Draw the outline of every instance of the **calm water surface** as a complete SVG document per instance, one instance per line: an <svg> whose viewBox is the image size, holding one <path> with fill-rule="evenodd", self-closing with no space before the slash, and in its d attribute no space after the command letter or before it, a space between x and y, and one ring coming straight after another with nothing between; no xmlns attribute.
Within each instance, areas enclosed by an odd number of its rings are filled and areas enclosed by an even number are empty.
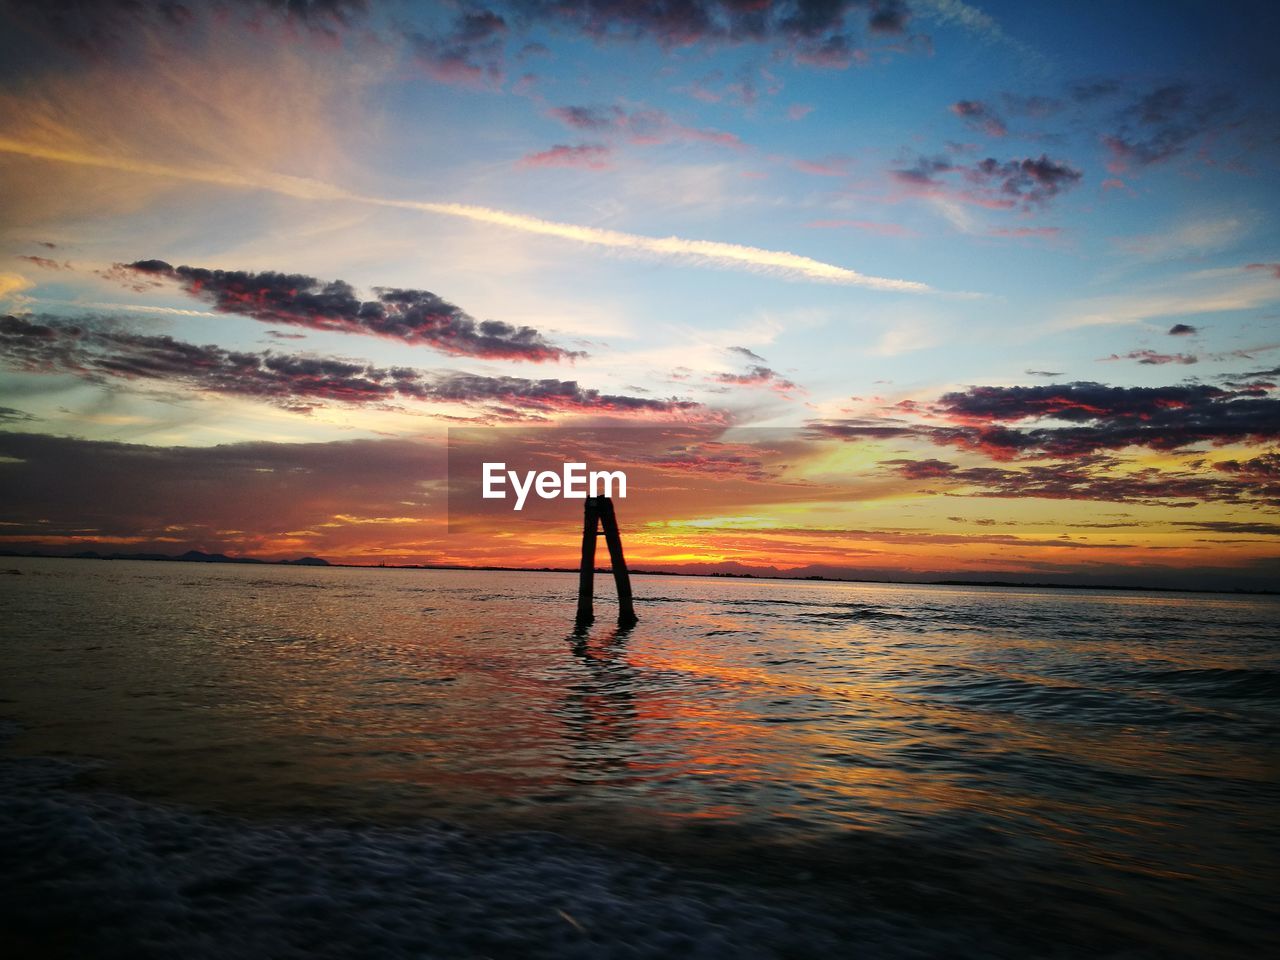
<svg viewBox="0 0 1280 960"><path fill-rule="evenodd" d="M1280 714L1280 602L1271 598L637 577L639 625L627 633L604 622L583 635L571 631L575 578L558 574L342 569L5 559L23 575L0 576L0 713L16 723L8 754L92 762L67 790L97 791L253 823L343 823L398 829L422 821L451 823L480 838L531 830L765 899L788 898L831 918L890 916L941 941L886 933L870 954L1129 956L1250 956L1274 941Z"/></svg>

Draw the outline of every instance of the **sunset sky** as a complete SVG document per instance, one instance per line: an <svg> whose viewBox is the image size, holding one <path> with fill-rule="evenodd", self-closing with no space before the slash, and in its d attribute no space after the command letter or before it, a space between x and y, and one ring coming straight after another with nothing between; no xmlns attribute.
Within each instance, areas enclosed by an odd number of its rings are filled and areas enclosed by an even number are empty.
<svg viewBox="0 0 1280 960"><path fill-rule="evenodd" d="M595 466L632 470L629 496L618 508L630 561L641 568L910 578L939 576L1257 588L1280 583L1280 70L1273 46L1280 20L1270 3L1043 3L942 0L373 2L356 0L92 3L0 0L0 549L320 556L336 562L573 565L578 547L574 510L448 512L449 428L501 427L478 443L500 456L548 465L584 448Z"/></svg>

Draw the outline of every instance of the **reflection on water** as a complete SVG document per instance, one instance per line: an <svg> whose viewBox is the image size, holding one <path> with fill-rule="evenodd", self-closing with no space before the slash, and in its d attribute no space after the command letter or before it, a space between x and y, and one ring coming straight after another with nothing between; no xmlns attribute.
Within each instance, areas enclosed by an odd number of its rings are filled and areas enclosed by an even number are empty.
<svg viewBox="0 0 1280 960"><path fill-rule="evenodd" d="M642 783L645 778L640 755L634 743L638 725L636 691L641 685L640 676L625 659L625 643L634 626L619 626L593 639L588 628L580 626L568 638L574 654L586 669L586 674L569 685L563 704L556 712L564 719L568 731L569 749L564 758L567 765L566 778L571 783L591 783L603 780L626 785Z"/></svg>
<svg viewBox="0 0 1280 960"><path fill-rule="evenodd" d="M479 829L534 828L646 853L732 881L803 892L843 910L866 904L919 914L921 923L973 924L1037 944L1042 937L1091 953L1135 942L1164 953L1248 953L1276 924L1264 892L1275 877L1279 605L1275 599L637 577L638 626L570 630L575 579L560 575L16 560L24 575L0 578L0 607L12 638L0 648L0 710L21 724L16 751L101 759L95 780L127 793L260 818L320 814L392 825L433 817Z"/></svg>

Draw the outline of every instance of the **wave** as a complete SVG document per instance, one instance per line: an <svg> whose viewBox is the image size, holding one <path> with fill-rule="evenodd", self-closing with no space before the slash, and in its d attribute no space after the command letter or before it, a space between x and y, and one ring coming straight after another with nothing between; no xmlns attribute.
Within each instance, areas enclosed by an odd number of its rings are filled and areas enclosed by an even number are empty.
<svg viewBox="0 0 1280 960"><path fill-rule="evenodd" d="M197 813L108 793L68 790L79 769L68 762L29 758L0 761L0 853L9 866L0 882L0 926L34 955L52 952L81 957L290 958L403 957L742 957L846 955L850 949L891 957L927 954L943 945L883 912L865 921L815 908L771 890L768 896L683 876L656 861L586 845L546 831L479 835L437 821L397 827L316 822L256 822ZM981 955L974 950L945 950L950 955Z"/></svg>

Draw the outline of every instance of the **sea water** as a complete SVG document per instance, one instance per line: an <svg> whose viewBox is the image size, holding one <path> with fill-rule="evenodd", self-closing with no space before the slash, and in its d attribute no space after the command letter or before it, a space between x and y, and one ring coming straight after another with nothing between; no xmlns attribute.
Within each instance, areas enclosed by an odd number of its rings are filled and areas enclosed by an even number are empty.
<svg viewBox="0 0 1280 960"><path fill-rule="evenodd" d="M88 956L289 957L1254 956L1276 945L1280 598L636 576L638 626L624 631L607 622L609 596L597 598L598 624L574 631L576 578L561 574L5 558L0 575L0 714L6 721L0 771L0 923L30 953Z"/></svg>

